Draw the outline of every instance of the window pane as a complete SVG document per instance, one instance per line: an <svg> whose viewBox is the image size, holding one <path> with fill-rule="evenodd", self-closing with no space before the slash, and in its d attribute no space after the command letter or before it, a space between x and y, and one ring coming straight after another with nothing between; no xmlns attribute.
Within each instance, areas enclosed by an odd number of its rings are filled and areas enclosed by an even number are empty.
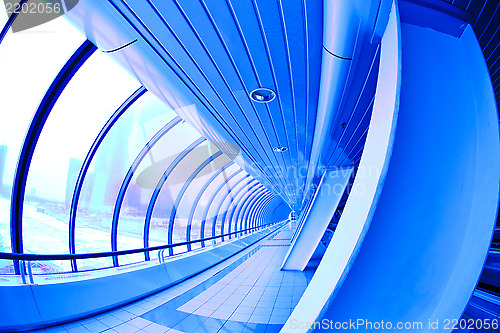
<svg viewBox="0 0 500 333"><path fill-rule="evenodd" d="M200 196L200 201L196 207L193 206L195 202L193 202L208 180L222 167L231 161L228 156L223 154L218 157L205 167L191 183L187 189L178 207L179 214L176 218L174 231L184 229L187 227L189 215L192 209L196 209L191 225L191 231L190 240L196 240L200 239L201 233L200 229L201 225L201 220L196 214L198 207L202 205L202 200ZM191 245L192 250L201 247L201 243L195 243Z"/></svg>
<svg viewBox="0 0 500 333"><path fill-rule="evenodd" d="M175 116L172 111L148 94L139 99L116 123L103 141L91 165L83 186L82 196L78 209L76 239L77 252L98 252L111 250L111 228L114 208L122 182L136 156L155 132ZM130 211L132 216L131 224L124 223L126 232L119 240L124 246L117 249L142 248L142 228L137 225L138 218L133 207L137 207L137 197L132 200L125 199L122 211ZM90 259L85 261L80 261L79 268L84 269L93 269L111 265L111 259ZM100 232L98 240L94 242L85 230L84 226ZM127 258L120 258L120 263L127 262ZM143 259L143 255L134 255ZM146 159L154 158L151 154ZM141 221L139 225L144 225Z"/></svg>
<svg viewBox="0 0 500 333"><path fill-rule="evenodd" d="M188 129L189 125L178 124L171 129L154 145L150 149L146 156L139 165L126 191L120 211L118 227L118 250L144 248L143 235L146 212L154 188L163 170L161 166L173 142L177 142L175 137ZM127 168L128 169L139 153L157 132L176 117L175 113L152 95L148 93L141 100L141 104L134 106L137 114L140 114L142 118L136 120L134 132L136 136L133 140L135 145L139 148ZM144 253L122 256L119 259L120 265L144 260ZM156 254L152 252L150 257L154 258ZM151 246L158 245L152 243Z"/></svg>
<svg viewBox="0 0 500 333"><path fill-rule="evenodd" d="M224 181L230 177L240 169L235 163L227 168L213 180L203 193L201 197L198 205L196 208L193 220L193 223L200 223L200 238L208 238L212 236L212 226L213 212L211 215L210 210L214 210L217 203L215 200L212 200L214 193ZM215 241L209 241L205 242L205 246L212 244ZM205 220L205 212L208 206L209 209ZM197 248L197 244L194 244L193 248ZM204 218L206 223L202 225ZM203 237L201 237L201 233L203 230ZM239 174L235 176L237 178ZM222 188L221 191L225 191ZM199 245L201 248L201 243Z"/></svg>
<svg viewBox="0 0 500 333"><path fill-rule="evenodd" d="M0 45L0 72L2 76L0 82L0 116L2 120L0 124L0 233L3 240L0 244L4 251L11 251L9 226L10 214L10 194L19 153L31 120L44 94L56 75L69 58L86 38L61 17L43 25L21 32L15 33L9 32ZM27 212L39 213L33 205L25 208ZM13 264L9 261L6 263L0 261L0 269Z"/></svg>
<svg viewBox="0 0 500 333"><path fill-rule="evenodd" d="M239 172L236 176L232 177L222 188L217 194L214 199L211 203L206 222L205 227L205 238L214 236L221 235L221 226L222 218L224 211L224 205L220 206L221 201L225 199L229 200L228 192L230 188L236 184L247 175L245 172ZM215 190L219 187L221 183L226 181L227 178L231 177L231 174L227 173L230 175L227 177L218 177L218 186L214 188L210 189L210 198L211 198ZM217 238L214 242L220 242L222 238ZM216 221L215 226L215 230L213 228L214 217ZM240 167L236 166L236 170ZM217 212L217 208L221 207ZM212 231L215 231L213 235ZM244 182L245 180L241 181Z"/></svg>
<svg viewBox="0 0 500 333"><path fill-rule="evenodd" d="M33 209L25 210L23 222L23 235L26 253L69 253L69 230L68 225L71 202L76 182L82 163L99 132L112 114L140 85L102 52L95 52L74 76L60 97L47 120L36 147L30 169L26 189L26 204L36 207L36 214L32 215ZM70 270L70 261L52 263L61 270ZM93 238L88 238L91 243ZM92 248L92 244L87 244Z"/></svg>
<svg viewBox="0 0 500 333"><path fill-rule="evenodd" d="M121 211L119 223L118 247L120 250L143 247L143 232L147 209L154 189L165 171L177 156L181 153L194 141L200 137L199 133L186 123L180 123L163 136L152 148L147 158L142 161L126 193ZM150 226L150 246L162 245L167 243L168 222L174 201L185 179L181 174L194 167L185 162L190 159L186 157L176 167L163 186L155 205ZM144 254L125 256L120 259L120 263L136 262L143 260ZM156 124L162 127L168 122L155 120ZM136 240L132 242L127 237L132 237ZM152 259L156 255L151 253Z"/></svg>

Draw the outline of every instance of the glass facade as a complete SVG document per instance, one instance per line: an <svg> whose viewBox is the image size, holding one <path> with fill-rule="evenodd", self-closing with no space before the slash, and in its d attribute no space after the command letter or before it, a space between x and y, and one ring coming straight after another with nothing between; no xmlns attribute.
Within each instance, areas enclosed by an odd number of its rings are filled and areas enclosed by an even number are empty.
<svg viewBox="0 0 500 333"><path fill-rule="evenodd" d="M500 294L498 192L500 158L497 115L499 100L500 4L492 0L364 1L282 1L164 2L160 0L124 1L16 0L30 8L55 9L54 1L64 7L65 14L18 32L30 16L21 11L13 30L7 13L0 9L0 299L10 300L0 313L0 331L29 330L71 322L97 331L106 311L111 330L147 331L147 317L178 331L200 331L204 328L232 331L278 331L292 323L312 323L323 318L339 324L356 317L393 322L423 318L431 323L437 313L467 320L499 319ZM126 317L118 327L109 316L121 306L138 318ZM148 297L165 290L169 297L159 307ZM147 310L128 305L140 299ZM494 217L497 223L489 250ZM94 314L93 329L85 326ZM344 174L345 184L339 182L339 172Z"/></svg>
<svg viewBox="0 0 500 333"><path fill-rule="evenodd" d="M0 115L5 121L0 122L0 181L1 185L0 206L0 248L7 252L11 252L10 226L10 196L19 153L31 119L47 89L61 68L85 38L64 20L55 20L43 25L23 32L13 33L9 30L0 45L0 69L2 76L0 83L1 96L0 101ZM32 186L27 193L27 201L25 205L25 224L27 243L33 244L26 250L43 252L60 250L67 253L67 242L63 245L59 242L54 243L55 249L44 249L43 242L48 239L42 237L39 231L47 224L58 225L57 219L44 213L42 209L37 209L37 203L28 199L34 197L36 189ZM51 186L47 180L66 182L66 178L53 179L53 175L43 174L45 185ZM11 272L12 263L0 260L0 270ZM56 195L55 193L41 193L41 197ZM43 171L49 173L55 170L52 166ZM56 155L59 150L54 147L49 150ZM67 238L67 230L60 235ZM63 141L59 141L57 145L63 150L60 146ZM46 162L51 160L42 157Z"/></svg>
<svg viewBox="0 0 500 333"><path fill-rule="evenodd" d="M164 253L178 254L220 241L221 237L205 243L201 239L235 231L228 221L222 229L222 222L233 208L236 196L247 193L252 178L212 143L203 138L197 130L177 116L174 111L158 99L104 53L96 50L71 74L67 84L54 88L58 94L41 129L29 162L23 202L20 239L15 240L26 254L83 254L138 249L190 241L194 243L172 248ZM26 133L36 119L35 113L44 97L51 93L49 86L54 85L54 79L71 57L78 57L76 50L85 42L85 37L61 17L28 30L13 33L10 28L0 46L0 68L2 72L0 110L2 118L10 121L0 122L0 252L11 252L12 216L11 198L16 191L13 186L18 167L21 148L27 144ZM99 269L157 258L158 250L115 257L49 261L41 261L32 266L34 274L44 274ZM14 262L0 259L0 274L15 274ZM8 18L2 10L2 27Z"/></svg>

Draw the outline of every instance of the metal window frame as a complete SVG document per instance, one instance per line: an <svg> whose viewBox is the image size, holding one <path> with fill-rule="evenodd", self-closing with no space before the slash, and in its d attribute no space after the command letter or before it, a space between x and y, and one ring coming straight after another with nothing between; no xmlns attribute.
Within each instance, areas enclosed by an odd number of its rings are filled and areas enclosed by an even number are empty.
<svg viewBox="0 0 500 333"><path fill-rule="evenodd" d="M231 212L228 218L229 224L233 220L236 211L240 204L246 196L253 192L254 189L263 187L262 186L262 184L258 182L258 183L254 184L248 188L246 192L243 193L232 206L229 207L228 211L232 211ZM238 230L237 220L234 220L234 232ZM231 239L230 235L228 239ZM231 230L231 227L228 229Z"/></svg>
<svg viewBox="0 0 500 333"><path fill-rule="evenodd" d="M200 200L206 190L213 181L227 169L235 163L231 161L225 165L213 174L209 180L205 183L198 193L194 201L189 215L186 233L187 241L191 241L191 227L195 212L198 206ZM191 244L188 244L188 251L192 250L191 249ZM201 228L200 231L201 233Z"/></svg>
<svg viewBox="0 0 500 333"><path fill-rule="evenodd" d="M233 178L241 172L244 170L242 169L238 169L240 170L237 170L225 179L214 192L212 196L208 202L208 204L205 208L205 212L201 215L204 216L201 223L200 230L200 236L203 240L205 232L205 226L209 210L217 195L224 186L225 185ZM201 246L203 247L205 246L205 242L201 242Z"/></svg>
<svg viewBox="0 0 500 333"><path fill-rule="evenodd" d="M250 222L250 226L255 227L257 223L256 216L260 209L262 204L271 197L272 197L272 193L266 193L260 198L254 204L249 211L248 218Z"/></svg>
<svg viewBox="0 0 500 333"><path fill-rule="evenodd" d="M251 193L244 201L239 208L237 213L236 214L236 221L240 221L240 230L244 229L243 224L246 228L246 221L243 220L243 216L242 211L244 211L253 200L261 194L265 193L267 190L263 185L262 187L254 189Z"/></svg>
<svg viewBox="0 0 500 333"><path fill-rule="evenodd" d="M9 17L7 21L4 26L0 32L0 44L1 44L9 29L10 29L20 12L16 12L14 11ZM28 2L28 0L20 0L19 3L19 8L22 8L24 4Z"/></svg>
<svg viewBox="0 0 500 333"><path fill-rule="evenodd" d="M145 87L141 86L124 101L108 120L99 132L87 154L81 168L74 188L70 210L69 221L68 225L69 231L69 254L76 254L76 216L77 216L79 200L84 181L91 163L96 153L102 142L108 133L121 116L148 90ZM71 260L72 271L77 273L78 269L76 260Z"/></svg>
<svg viewBox="0 0 500 333"><path fill-rule="evenodd" d="M176 213L177 215L177 207L179 206L182 199L185 193L192 182L195 178L202 170L204 168L214 161L217 158L223 155L222 151L218 151L210 156L195 169L186 181L178 194L171 211L170 219L168 229L168 244L172 244L173 240L173 235ZM169 248L169 255L173 255L173 248ZM187 238L187 225L186 227L186 240Z"/></svg>
<svg viewBox="0 0 500 333"><path fill-rule="evenodd" d="M23 215L23 207L28 174L35 148L42 130L49 115L55 104L67 85L74 75L86 61L98 48L88 40L85 40L72 55L65 64L52 82L40 103L31 122L22 147L15 172L14 182L11 197L10 225L12 253L23 253L22 221ZM16 274L20 273L19 262L15 261L14 266Z"/></svg>
<svg viewBox="0 0 500 333"><path fill-rule="evenodd" d="M122 182L115 204L112 220L111 236L112 244L112 250L114 241L117 249L118 226L120 213L126 192L135 172L145 157L163 136L182 122L182 118L181 119L178 115L166 124L158 131L155 134L144 146L134 160ZM147 252L148 257L144 260L149 260L149 253Z"/></svg>
<svg viewBox="0 0 500 333"><path fill-rule="evenodd" d="M272 197L262 203L255 215L256 223L256 227L260 227L266 224L265 222L266 218L264 217L267 212L269 211L269 207L273 207L272 206L275 201L275 199L276 198Z"/></svg>
<svg viewBox="0 0 500 333"><path fill-rule="evenodd" d="M262 198L270 192L262 191L257 194L249 203L242 212L242 218L244 222L246 227L249 227L251 224L250 215L249 215L255 204Z"/></svg>
<svg viewBox="0 0 500 333"><path fill-rule="evenodd" d="M267 220L272 218L272 214L275 210L278 202L275 197L268 202L262 206L259 214L257 214L257 218L260 219L260 226L265 225Z"/></svg>
<svg viewBox="0 0 500 333"><path fill-rule="evenodd" d="M247 181L246 187L251 180L246 179L250 177L251 176L247 173L246 175L237 181L237 182L230 186L226 193L223 196L219 203L216 207L217 207L215 211L216 212L212 220L212 236L215 236L216 228L217 221L219 220L220 210L222 207L226 199L241 182L247 180ZM223 221L221 217L221 223L220 234L223 234ZM220 242L224 241L223 237Z"/></svg>
<svg viewBox="0 0 500 333"><path fill-rule="evenodd" d="M231 199L225 211L222 216L221 233L222 235L224 232L224 226L226 226L226 218L228 221L228 232L231 232L231 218L227 219L227 215L240 193L244 190L248 191L251 188L258 185L258 183L251 186L249 185L258 181L254 179L253 179L249 181L245 185L235 192L233 196L231 196ZM230 235L228 239L231 239Z"/></svg>
<svg viewBox="0 0 500 333"><path fill-rule="evenodd" d="M145 220L144 229L144 238L143 236L144 248L149 247L149 230L154 207L161 191L166 181L171 173L184 158L193 150L202 143L206 141L205 137L200 137L188 146L180 153L176 157L172 162L167 168L158 182L149 202ZM113 256L113 263L115 267L118 266L118 258Z"/></svg>

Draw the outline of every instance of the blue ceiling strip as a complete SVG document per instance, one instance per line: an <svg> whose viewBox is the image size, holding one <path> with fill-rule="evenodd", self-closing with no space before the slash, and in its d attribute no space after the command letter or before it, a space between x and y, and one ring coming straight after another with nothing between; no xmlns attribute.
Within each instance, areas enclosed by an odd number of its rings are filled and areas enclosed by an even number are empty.
<svg viewBox="0 0 500 333"><path fill-rule="evenodd" d="M145 145L136 157L129 169L121 185L114 208L112 221L111 236L112 244L115 243L115 249L117 247L118 222L121 209L127 189L132 179L134 174L142 161L147 155L155 144L167 133L183 120L178 116L170 121L159 130ZM149 260L149 252L145 252L146 260Z"/></svg>
<svg viewBox="0 0 500 333"><path fill-rule="evenodd" d="M236 183L229 187L228 191L224 194L223 198L220 201L215 211L215 214L212 221L212 237L215 236L216 225L218 218L220 214L220 210L227 197L231 194L236 186L237 186L244 180L251 176L248 174L242 178L236 182ZM221 219L221 225L220 234L224 234L223 229L223 222ZM225 237L221 237L221 242L223 242ZM234 200L234 196L231 196L231 201Z"/></svg>
<svg viewBox="0 0 500 333"><path fill-rule="evenodd" d="M192 223L196 209L201 198L204 193L210 184L225 170L234 164L232 160L214 173L211 177L204 185L200 190L197 195L192 204L192 207L189 214L187 228L186 232L187 242L191 241L191 231ZM188 244L187 248L189 252L191 249L191 244ZM200 233L201 231L203 229L200 229Z"/></svg>
<svg viewBox="0 0 500 333"><path fill-rule="evenodd" d="M238 229L237 220L233 220L236 211L238 207L245 197L251 193L253 193L253 189L258 188L259 188L263 185L259 183L256 183L249 187L246 192L243 193L239 198L235 200L236 202L228 209L224 215L223 219L223 223L225 223L227 214L230 210L230 213L227 218L227 220L229 224L229 229L228 233L231 233L232 228L231 227L231 223L234 222L234 232L238 231ZM244 189L242 187L235 197ZM231 235L229 235L229 239L231 239Z"/></svg>
<svg viewBox="0 0 500 333"><path fill-rule="evenodd" d="M21 11L16 12L15 10L9 17L6 23L0 33L0 44L1 44L8 31ZM18 3L19 5L18 9L19 8L23 8L23 5L29 0L22 0Z"/></svg>
<svg viewBox="0 0 500 333"><path fill-rule="evenodd" d="M250 181L246 183L246 185L242 187L236 192L234 194L231 198L228 207L225 211L222 216L221 232L223 235L224 231L224 227L226 224L226 220L229 211L234 212L234 208L235 210L237 203L233 208L232 205L238 196L245 188L248 192L248 190L259 184L256 184L249 187L249 185L257 181L254 179ZM232 216L227 220L228 222L228 229L227 233L231 233L232 229L231 226ZM231 235L229 235L228 238L231 239Z"/></svg>
<svg viewBox="0 0 500 333"><path fill-rule="evenodd" d="M232 118L248 142L259 142L261 148L268 159L269 158L264 148L252 126L249 127L257 140L255 141L250 140L244 128L240 125L241 121L231 112L231 107L227 105L222 97L204 72L202 67L197 63L193 55L191 54L186 46L174 31L165 18L151 2L150 0L147 0L151 7L165 26L166 26L175 40L182 49L203 78L213 91L214 94L227 111L228 115ZM178 2L174 0L174 3L195 36L206 53L212 64L232 96L238 107L241 111L243 109L235 95L234 95L230 86L208 50L190 21L186 14L178 3ZM244 117L250 126L251 122L245 117Z"/></svg>
<svg viewBox="0 0 500 333"><path fill-rule="evenodd" d="M86 156L81 168L76 182L71 204L68 227L69 227L69 253L72 254L76 253L75 237L76 221L77 210L82 187L89 167L100 145L109 131L110 131L116 122L135 101L148 90L144 87L139 87L132 95L127 98L108 120L98 134ZM78 270L76 260L71 260L72 271L75 272Z"/></svg>
<svg viewBox="0 0 500 333"><path fill-rule="evenodd" d="M234 177L238 174L244 170L240 169L239 169L225 179L225 181L220 184L218 188L214 191L212 196L208 202L208 204L206 205L204 213L202 214L203 218L201 224L200 231L200 235L201 239L205 238L204 233L205 235L205 226L209 210L217 195L224 186L226 184ZM206 245L203 241L201 246L203 247ZM215 228L213 225L211 229Z"/></svg>
<svg viewBox="0 0 500 333"><path fill-rule="evenodd" d="M247 88L239 70L230 52L224 39L211 14L204 1L201 1L201 4L212 26L217 34L219 40L224 49L226 54L231 62L232 67L238 78L238 80L243 88L246 95L250 100L250 91ZM250 104L258 120L261 127L264 128L264 122L261 118L254 104L251 100ZM256 72L255 66L253 63L248 51L247 52L252 68L259 87L261 85L260 80ZM271 143L268 136L266 134L265 137L267 142L271 147ZM270 155L277 161L275 162L279 164L279 163L275 154ZM267 152L266 156L269 161L271 160ZM244 117L250 124L250 122L247 116ZM244 40L244 38L240 33L240 37ZM265 150L261 143L261 147ZM282 179L280 179L284 186ZM270 179L266 177L268 180Z"/></svg>
<svg viewBox="0 0 500 333"><path fill-rule="evenodd" d="M257 68L252 57L248 43L245 37L240 25L238 21L237 15L234 9L232 3L228 1L227 3L233 19L238 30L238 32L243 43L248 58L259 87L262 87L261 79L259 77ZM270 113L269 107L267 105L265 106L269 120L272 125L273 132L276 138L279 144L279 138L275 128L273 119ZM283 193L283 197L288 197L288 200L284 200L289 202L290 198L287 193ZM284 184L284 180L280 177L277 178ZM278 159L275 155L277 165L279 165ZM257 111L256 113L260 121L260 118ZM260 35L264 36L262 30ZM274 79L275 87L277 87ZM280 104L280 111L281 109L281 102ZM261 126L264 127L262 123L261 122ZM281 156L284 162L284 158ZM260 22L259 25L260 28ZM268 52L265 53L268 54Z"/></svg>
<svg viewBox="0 0 500 333"><path fill-rule="evenodd" d="M224 83L230 95L240 110L244 110L244 108L240 103L233 90L230 85L205 44L185 12L180 5L178 1L174 0L174 3L190 28L198 41L210 60L210 61ZM225 104L223 99L219 93L210 83L203 71L201 67L197 66L197 68L213 89L214 93L225 107L238 125L240 123L230 111L230 107ZM272 163L264 147L261 142L259 137L251 125L251 121L243 114L244 118L248 124L249 129L253 134L257 140L253 141L246 137L249 142L258 142L267 159ZM239 73L235 67L234 62L228 51L223 39L218 35L219 39L223 46L239 78L239 80L246 93L247 98L250 99L250 96ZM208 17L211 20L212 26L216 27L204 3L201 3ZM189 55L187 48L183 45L181 40L177 39L177 41L184 51ZM163 22L164 24L168 26L168 24L160 13L158 11L157 14ZM253 103L250 103L259 120L260 123L262 123ZM195 59L190 57L193 63L196 64ZM246 135L245 131L240 127L242 131ZM266 136L267 141L270 144L268 137ZM218 28L215 33L219 34ZM273 155L276 159L277 156Z"/></svg>
<svg viewBox="0 0 500 333"><path fill-rule="evenodd" d="M246 207L253 199L257 195L261 192L266 191L265 187L261 186L262 187L255 188L250 192L245 197L240 205L237 209L235 213L235 219L236 221L240 221L240 228L238 229L242 230L246 229L246 225L244 228L244 220L242 219L241 212L244 211L244 207Z"/></svg>
<svg viewBox="0 0 500 333"><path fill-rule="evenodd" d="M11 238L12 253L23 253L22 224L24 196L29 169L36 145L46 120L57 100L73 76L97 48L88 40L85 40L67 61L51 84L40 103L31 122L20 153L18 163L16 168L11 198L10 226ZM20 274L18 262L14 263L16 274Z"/></svg>
<svg viewBox="0 0 500 333"><path fill-rule="evenodd" d="M180 162L194 149L206 140L205 138L201 137L196 140L187 147L176 157L168 167L160 179L155 189L149 202L145 220L143 241L144 243L144 247L149 247L149 230L154 207L159 195L162 188L171 173ZM113 256L113 262L115 266L118 266L118 258ZM111 250L116 251L116 248Z"/></svg>
<svg viewBox="0 0 500 333"><path fill-rule="evenodd" d="M189 91L210 113L221 127L225 129L231 138L245 154L255 167L256 166L262 173L262 175L267 175L266 171L262 167L253 157L248 150L245 145L243 145L237 135L232 131L227 123L217 110L217 109L194 82L157 38L152 31L148 29L129 5L123 1L120 1L141 26L150 37L154 40L158 47L155 47L146 36L129 18L118 6L114 1L110 1L110 3L121 16L130 24L146 43L150 46L151 50L157 54L167 66L178 78L182 82L183 86L187 87ZM266 178L270 184L274 184L277 180L268 176ZM168 59L158 50L161 49L168 57ZM174 63L172 64L168 61L169 60Z"/></svg>
<svg viewBox="0 0 500 333"><path fill-rule="evenodd" d="M286 143L279 142L280 145L288 147L290 150L290 147L286 124L285 123L285 114L283 108L280 91L275 68L272 58L270 48L265 29L263 24L262 17L257 4L255 0L252 1L254 9L258 22L261 36L263 40L264 46L266 53L274 86L276 90L276 95L280 117L281 122L275 121L271 116L269 105L266 104L266 108L273 124L273 131L275 135L279 140L278 132L278 125L283 127L279 130L283 130ZM297 127L295 126L295 110L293 106L291 111L293 114L294 123L293 128ZM287 164L282 153L281 156L285 170L287 169L286 164ZM292 167L292 163L290 158L290 154L286 154L290 163L290 167ZM285 190L285 195L290 198L289 194L287 190ZM292 96L292 101L294 99ZM270 4L266 5L269 6Z"/></svg>
<svg viewBox="0 0 500 333"><path fill-rule="evenodd" d="M204 168L217 158L223 154L220 150L214 154L210 156L194 170L187 180L184 183L179 193L178 194L174 204L171 211L170 220L168 228L168 244L173 244L173 234L176 214L177 212L177 207L179 207L181 201L186 191L192 182L195 178L202 170ZM173 248L169 248L169 255L173 255ZM187 225L186 230L187 232Z"/></svg>
<svg viewBox="0 0 500 333"><path fill-rule="evenodd" d="M283 8L282 0L277 1L279 9L279 14L281 25L282 26L284 43L285 47L287 64L289 76L289 84L292 98L291 99L293 115L293 135L295 142L295 154L298 155L299 153L299 140L298 131L302 130L302 128L298 126L298 115L296 103L297 95L301 94L304 92L302 91L298 94L296 94L294 83L292 62L290 49L289 34L287 31L287 25L285 21L285 16ZM283 106L281 106L282 115L283 119L283 124L286 131L285 116L283 112ZM294 160L297 170L300 168L299 163L298 157ZM293 179L295 182L296 190L299 190L298 178ZM295 20L294 16L291 20ZM288 135L286 135L287 139L288 142ZM290 158L290 163L293 163Z"/></svg>

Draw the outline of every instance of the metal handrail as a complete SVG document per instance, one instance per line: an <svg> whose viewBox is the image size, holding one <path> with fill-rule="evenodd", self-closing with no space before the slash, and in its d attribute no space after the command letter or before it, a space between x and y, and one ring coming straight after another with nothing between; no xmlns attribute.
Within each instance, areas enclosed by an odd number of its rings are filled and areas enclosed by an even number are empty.
<svg viewBox="0 0 500 333"><path fill-rule="evenodd" d="M66 260L99 258L142 253L151 251L160 250L202 242L219 238L247 231L261 228L273 225L284 221L280 221L267 224L263 226L259 226L241 230L235 232L219 235L197 240L178 243L145 248L126 250L105 252L93 253L71 254L37 254L15 253L0 252L0 259L34 261Z"/></svg>

